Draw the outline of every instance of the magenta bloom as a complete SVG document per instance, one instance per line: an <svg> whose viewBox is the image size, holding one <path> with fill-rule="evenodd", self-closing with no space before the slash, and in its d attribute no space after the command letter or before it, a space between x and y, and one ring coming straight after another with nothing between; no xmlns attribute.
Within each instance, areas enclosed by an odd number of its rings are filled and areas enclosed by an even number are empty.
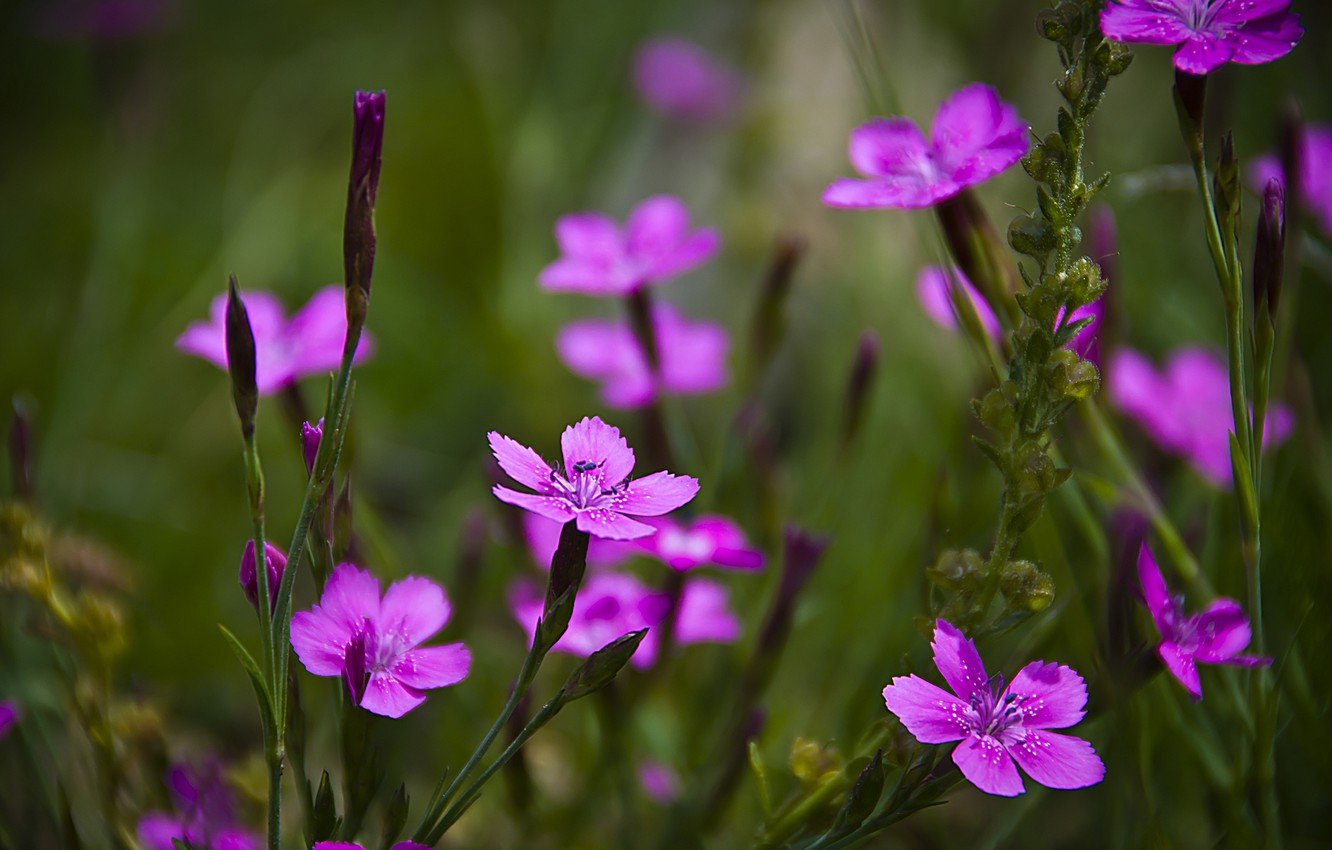
<svg viewBox="0 0 1332 850"><path fill-rule="evenodd" d="M313 850L367 850L362 845L350 842L330 841L321 841L313 844ZM391 850L432 850L426 845L411 841L403 841L393 844Z"/></svg>
<svg viewBox="0 0 1332 850"><path fill-rule="evenodd" d="M667 764L653 760L646 759L639 762L637 774L641 786L646 794L656 803L667 804L677 801L682 791L682 782L677 772Z"/></svg>
<svg viewBox="0 0 1332 850"><path fill-rule="evenodd" d="M172 768L167 777L167 784L175 805L175 812L156 811L145 814L138 824L138 840L148 850L175 850L175 841L187 842L200 850L258 850L262 845L262 837L237 825L232 791L226 785L221 766L213 761L198 769L178 766Z"/></svg>
<svg viewBox="0 0 1332 850"><path fill-rule="evenodd" d="M18 722L21 717L22 712L17 702L10 700L0 701L0 739L6 737L9 732Z"/></svg>
<svg viewBox="0 0 1332 850"><path fill-rule="evenodd" d="M1325 234L1332 235L1332 125L1310 125L1305 128L1299 140L1298 161L1298 198L1314 216ZM1250 180L1260 194L1271 179L1277 179L1284 187L1286 183L1280 160L1276 156L1268 155L1255 159L1250 172Z"/></svg>
<svg viewBox="0 0 1332 850"><path fill-rule="evenodd" d="M246 542L239 569L239 579L244 593L251 605L257 609L259 602L259 589L257 579L257 561L254 540ZM286 555L278 548L265 540L265 561L269 592L270 609L276 606L277 593L287 562Z"/></svg>
<svg viewBox="0 0 1332 850"><path fill-rule="evenodd" d="M562 216L556 223L555 234L562 256L544 268L539 275L540 286L551 291L570 291L596 295L626 295L650 284L667 280L692 269L709 260L720 248L720 235L713 229L690 230L688 209L677 197L662 195L646 199L633 210L622 228L606 215L592 211Z"/></svg>
<svg viewBox="0 0 1332 850"><path fill-rule="evenodd" d="M999 796L1017 796L1025 791L1017 765L1039 784L1056 789L1076 789L1100 783L1105 773L1104 765L1088 741L1047 730L1071 727L1082 720L1088 692L1081 676L1066 666L1038 661L1025 665L1005 689L1001 675L991 681L973 643L947 621L937 620L933 646L935 664L951 689L952 694L916 676L897 677L882 691L887 707L922 744L941 744L959 741L951 756L965 777L982 791Z"/></svg>
<svg viewBox="0 0 1332 850"><path fill-rule="evenodd" d="M957 329L958 321L949 292L949 280L945 270L937 266L925 266L919 274L916 283L917 298L924 312L939 326L948 329ZM1002 337L1002 328L992 308L960 270L954 269L955 280L961 285L973 304L983 329L993 340Z"/></svg>
<svg viewBox="0 0 1332 850"><path fill-rule="evenodd" d="M1101 29L1107 39L1123 42L1162 45L1180 45L1174 56L1175 67L1188 74L1206 75L1227 62L1249 65L1271 62L1288 54L1304 34L1297 15L1289 11L1290 0L1111 0L1101 12Z"/></svg>
<svg viewBox="0 0 1332 850"><path fill-rule="evenodd" d="M295 316L288 320L279 299L270 293L258 291L241 294L248 314L255 340L257 386L261 395L270 395L306 376L322 374L337 368L340 363L346 330L344 290L340 284L320 289ZM225 339L226 294L214 298L210 311L210 321L191 324L175 343L179 349L207 360L226 370L227 362ZM373 344L368 335L362 337L356 352L356 361L361 361L371 354Z"/></svg>
<svg viewBox="0 0 1332 850"><path fill-rule="evenodd" d="M563 362L576 374L601 383L601 396L608 406L620 409L632 409L648 404L661 393L687 395L711 392L723 387L727 380L726 357L730 341L722 326L707 322L693 323L687 321L672 307L659 303L654 306L652 320L659 361L659 374L653 375L642 347L627 321L588 320L571 323L561 330L556 340L556 349Z"/></svg>
<svg viewBox="0 0 1332 850"><path fill-rule="evenodd" d="M875 119L857 128L850 136L849 157L854 167L869 179L837 179L824 191L823 202L832 207L913 209L932 206L990 178L1014 165L1028 151L1028 128L1011 105L1001 102L993 89L977 82L958 90L938 108L929 140L912 120L901 117Z"/></svg>
<svg viewBox="0 0 1332 850"><path fill-rule="evenodd" d="M749 547L743 530L729 518L717 515L704 515L686 523L667 518L649 521L658 529L656 534L638 541L638 546L675 570L683 572L707 565L749 571L763 569L764 553Z"/></svg>
<svg viewBox="0 0 1332 850"><path fill-rule="evenodd" d="M1120 410L1135 420L1162 449L1185 459L1203 476L1219 488L1230 488L1232 479L1228 433L1234 429L1227 368L1220 358L1205 349L1181 348L1171 354L1162 370L1158 372L1147 357L1130 349L1117 350L1109 360L1107 371L1109 397ZM1268 409L1263 443L1265 447L1277 445L1288 437L1293 427L1293 415L1286 405L1271 403Z"/></svg>
<svg viewBox="0 0 1332 850"><path fill-rule="evenodd" d="M497 484L492 490L498 499L561 523L575 520L579 530L601 538L628 540L651 535L656 529L631 517L661 516L692 500L700 488L696 479L660 471L639 479L630 480L636 457L620 434L620 430L592 416L566 428L562 436L563 470L552 468L535 451L493 431L488 435L493 454L506 474L536 493L524 493Z"/></svg>
<svg viewBox="0 0 1332 850"><path fill-rule="evenodd" d="M639 50L634 61L634 82L640 96L652 109L669 117L699 122L708 122L727 117L733 110L740 96L742 87L739 75L718 63L696 43L676 38L661 38L646 42Z"/></svg>
<svg viewBox="0 0 1332 850"><path fill-rule="evenodd" d="M1143 543L1138 556L1138 570L1144 600L1162 639L1157 651L1167 670L1187 689L1194 700L1201 700L1202 694L1197 662L1248 667L1271 665L1272 659L1238 654L1249 645L1251 634L1250 625L1238 602L1227 598L1217 599L1200 613L1187 617L1183 613L1183 596L1171 597L1161 571L1149 548Z"/></svg>
<svg viewBox="0 0 1332 850"><path fill-rule="evenodd" d="M563 524L538 514L524 511L522 515L523 533L529 550L536 565L543 570L548 570L559 541ZM589 542L587 561L589 566L613 566L622 562L636 553L638 549L635 543L594 537Z"/></svg>
<svg viewBox="0 0 1332 850"><path fill-rule="evenodd" d="M315 676L344 677L355 702L372 713L397 719L425 701L425 691L458 683L468 676L471 654L462 642L430 647L418 646L445 626L452 611L442 588L430 579L412 576L391 584L381 598L379 581L370 573L347 563L338 566L327 582L319 603L311 610L295 613L291 623L291 644L306 669Z"/></svg>

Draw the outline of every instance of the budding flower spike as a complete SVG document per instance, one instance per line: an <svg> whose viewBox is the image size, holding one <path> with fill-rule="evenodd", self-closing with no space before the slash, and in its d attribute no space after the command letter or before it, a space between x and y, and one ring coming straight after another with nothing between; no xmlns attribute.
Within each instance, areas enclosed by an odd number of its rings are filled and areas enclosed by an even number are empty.
<svg viewBox="0 0 1332 850"><path fill-rule="evenodd" d="M556 222L555 233L562 256L544 268L538 278L540 285L548 291L566 291L605 296L629 295L650 284L662 282L702 265L716 254L721 243L719 232L706 228L691 231L688 210L679 198L664 195L647 198L633 210L622 228L608 216L592 211L563 216Z"/></svg>
<svg viewBox="0 0 1332 850"><path fill-rule="evenodd" d="M937 621L932 646L935 664L953 693L944 690L915 675L896 678L882 691L887 707L916 739L925 745L959 742L951 757L968 781L986 793L1013 797L1026 791L1017 766L1039 784L1056 789L1077 789L1097 784L1104 778L1105 766L1088 741L1047 730L1071 727L1082 720L1088 692L1080 674L1065 666L1035 660L1021 669L1006 688L1001 675L990 679L974 644L950 623L941 619Z"/></svg>
<svg viewBox="0 0 1332 850"><path fill-rule="evenodd" d="M601 383L601 398L608 406L618 409L635 409L650 403L662 394L689 395L708 393L723 388L728 380L726 364L729 342L725 329L714 323L688 321L669 305L658 303L652 309L653 336L658 362L655 374L637 336L628 321L585 320L569 324L560 331L556 340L556 349L561 359L575 374Z"/></svg>
<svg viewBox="0 0 1332 850"><path fill-rule="evenodd" d="M269 292L255 291L240 294L254 335L257 389L260 395L273 395L307 376L323 375L339 366L347 326L343 287L335 285L321 289L289 321L279 299ZM228 366L226 343L227 295L222 293L212 302L209 321L191 324L175 343L178 349L206 360L225 370ZM367 336L362 337L356 351L356 361L362 361L372 353L373 341Z"/></svg>
<svg viewBox="0 0 1332 850"><path fill-rule="evenodd" d="M593 416L566 428L561 438L563 469L552 468L535 451L493 431L487 436L497 462L509 477L536 492L526 493L496 484L492 492L502 501L562 523L575 520L578 530L593 536L617 540L637 539L653 534L657 529L634 518L665 515L692 500L700 488L696 479L660 471L639 479L630 479L636 457L616 428Z"/></svg>
<svg viewBox="0 0 1332 850"><path fill-rule="evenodd" d="M1246 667L1267 666L1273 662L1270 658L1240 654L1249 644L1251 637L1250 625L1238 602L1227 598L1216 599L1203 612L1185 617L1182 596L1172 596L1152 552L1144 543L1138 555L1138 569L1143 597L1161 638L1157 651L1167 670L1190 694L1195 701L1203 699L1197 663L1215 664Z"/></svg>
<svg viewBox="0 0 1332 850"><path fill-rule="evenodd" d="M849 143L850 163L868 179L839 179L830 184L823 194L823 203L831 207L916 209L933 206L995 176L1018 162L1028 151L1028 125L1020 119L1014 107L1001 101L993 88L976 82L955 92L937 110L929 140L911 118L877 118L852 131Z"/></svg>
<svg viewBox="0 0 1332 850"><path fill-rule="evenodd" d="M1266 64L1290 53L1303 35L1298 15L1289 10L1290 0L1111 0L1100 13L1101 31L1107 39L1118 42L1161 45L1180 45L1173 57L1177 70L1193 75L1206 75L1228 62L1247 65Z"/></svg>
<svg viewBox="0 0 1332 850"><path fill-rule="evenodd" d="M426 701L425 691L456 684L468 676L471 654L462 642L426 647L419 646L444 627L452 610L441 586L426 578L412 576L391 584L381 598L378 578L351 564L340 564L329 579L319 602L311 610L295 613L291 623L291 644L301 662L312 675L345 679L354 703L372 713L397 719Z"/></svg>
<svg viewBox="0 0 1332 850"><path fill-rule="evenodd" d="M702 123L712 122L728 117L734 110L741 95L742 83L738 74L717 62L700 46L687 40L675 38L658 38L645 43L636 54L633 69L634 84L640 97L652 109L668 117Z"/></svg>
<svg viewBox="0 0 1332 850"><path fill-rule="evenodd" d="M254 541L250 540L246 543L239 569L239 579L244 593L249 602L257 610L259 603L257 576L257 561ZM278 548L265 540L265 558L269 592L270 611L276 607L278 590L287 564L286 555Z"/></svg>
<svg viewBox="0 0 1332 850"><path fill-rule="evenodd" d="M1304 128L1291 148L1297 148L1295 170L1299 172L1294 182L1295 188L1289 189L1280 159L1273 154L1255 158L1249 173L1250 182L1255 191L1262 192L1273 178L1287 188L1288 203L1293 204L1298 199L1313 215L1324 234L1332 236L1332 125L1311 125Z"/></svg>
<svg viewBox="0 0 1332 850"><path fill-rule="evenodd" d="M300 437L302 448L302 452L308 474L312 474L319 447L323 434L324 421L322 418L314 425L307 421L302 423L300 431Z"/></svg>

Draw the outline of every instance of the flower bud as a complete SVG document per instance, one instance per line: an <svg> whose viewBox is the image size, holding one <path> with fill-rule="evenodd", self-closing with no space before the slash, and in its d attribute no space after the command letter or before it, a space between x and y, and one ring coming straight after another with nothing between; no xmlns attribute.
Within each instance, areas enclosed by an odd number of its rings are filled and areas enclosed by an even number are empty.
<svg viewBox="0 0 1332 850"><path fill-rule="evenodd" d="M1008 381L991 390L981 399L973 402L973 407L979 419L993 432L1000 435L1010 435L1016 427L1016 417L1014 409L1015 399L1015 386Z"/></svg>
<svg viewBox="0 0 1332 850"><path fill-rule="evenodd" d="M1058 483L1057 473L1054 463L1047 454L1044 448L1034 441L1028 441L1017 449L1014 473L1021 490L1027 493L1047 493Z"/></svg>
<svg viewBox="0 0 1332 850"><path fill-rule="evenodd" d="M1062 349L1053 356L1052 384L1054 389L1062 398L1070 400L1082 400L1090 397L1098 391L1100 386L1100 377L1096 366L1088 360L1081 359L1078 355L1067 349Z"/></svg>
<svg viewBox="0 0 1332 850"><path fill-rule="evenodd" d="M774 253L761 287L755 311L751 333L751 358L755 372L752 379L757 380L770 360L784 332L786 307L795 270L806 250L807 244L803 237L791 234L780 237L774 249Z"/></svg>
<svg viewBox="0 0 1332 850"><path fill-rule="evenodd" d="M930 580L942 588L950 590L958 590L975 586L984 571L984 562L979 553L972 549L958 550L951 549L941 552L936 562L926 569L927 575Z"/></svg>
<svg viewBox="0 0 1332 850"><path fill-rule="evenodd" d="M843 430L843 446L849 446L855 438L864 419L867 401L877 370L880 351L878 336L871 330L864 333L861 337L847 386Z"/></svg>
<svg viewBox="0 0 1332 850"><path fill-rule="evenodd" d="M1217 167L1214 179L1214 202L1216 215L1223 233L1233 234L1237 231L1239 224L1241 188L1232 132L1227 132L1222 138Z"/></svg>
<svg viewBox="0 0 1332 850"><path fill-rule="evenodd" d="M307 469L307 474L312 474L319 447L323 434L324 421L322 418L314 425L307 421L302 423L300 431L300 437L303 455Z"/></svg>
<svg viewBox="0 0 1332 850"><path fill-rule="evenodd" d="M1050 576L1040 570L1034 563L1024 560L1008 562L1000 572L1000 590L1010 607L1035 613L1043 610L1050 605L1054 597L1054 585Z"/></svg>
<svg viewBox="0 0 1332 850"><path fill-rule="evenodd" d="M600 690L610 683L632 658L649 630L645 628L622 636L592 653L571 675L561 690L561 698L567 701L573 701Z"/></svg>
<svg viewBox="0 0 1332 850"><path fill-rule="evenodd" d="M254 432L258 398L256 375L256 352L254 338L247 311L239 293L235 275L230 275L228 283L228 293L225 323L225 345L234 405L241 424L243 437L249 442Z"/></svg>
<svg viewBox="0 0 1332 850"><path fill-rule="evenodd" d="M1253 267L1254 281L1253 292L1255 317L1266 312L1268 322L1275 325L1284 268L1285 236L1285 192L1280 182L1273 177L1264 190L1262 212L1258 225Z"/></svg>
<svg viewBox="0 0 1332 850"><path fill-rule="evenodd" d="M344 268L349 329L349 337L363 325L368 304L376 245L376 238L373 219L381 168L386 93L357 91L354 100L354 121L353 148L344 229Z"/></svg>
<svg viewBox="0 0 1332 850"><path fill-rule="evenodd" d="M1202 157L1202 126L1205 101L1207 77L1189 74L1176 69L1173 90L1177 119L1191 159L1195 161Z"/></svg>
<svg viewBox="0 0 1332 850"><path fill-rule="evenodd" d="M842 769L844 760L836 748L830 746L826 747L810 739L799 737L793 741L789 762L792 773L806 788L815 787L836 776Z"/></svg>
<svg viewBox="0 0 1332 850"><path fill-rule="evenodd" d="M246 543L239 569L239 578L244 594L252 606L258 609L259 597L257 578L257 567L254 541L250 540ZM270 611L276 604L276 597L287 563L287 559L284 552L265 540L265 556L269 593Z"/></svg>

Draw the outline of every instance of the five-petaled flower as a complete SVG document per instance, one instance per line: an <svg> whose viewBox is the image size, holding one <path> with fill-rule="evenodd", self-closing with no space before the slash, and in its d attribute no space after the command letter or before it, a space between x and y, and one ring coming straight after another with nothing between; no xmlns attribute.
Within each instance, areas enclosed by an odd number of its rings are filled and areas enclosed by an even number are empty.
<svg viewBox="0 0 1332 850"><path fill-rule="evenodd" d="M556 222L555 233L562 256L541 270L539 284L547 290L580 292L595 295L619 296L630 294L647 285L669 279L697 267L711 258L720 247L720 235L713 229L690 230L688 211L683 202L673 196L654 196L643 201L631 212L623 228L605 214L585 212L563 216Z"/></svg>
<svg viewBox="0 0 1332 850"><path fill-rule="evenodd" d="M720 64L697 44L679 38L658 38L645 43L635 55L633 73L636 89L643 100L654 110L670 117L699 122L713 121L727 117L734 109L742 89L740 77L732 70Z"/></svg>
<svg viewBox="0 0 1332 850"><path fill-rule="evenodd" d="M350 564L340 564L329 578L319 602L309 611L296 612L291 621L291 643L302 664L315 676L343 677L356 704L373 713L396 719L424 702L426 690L457 684L469 675L470 653L462 642L428 647L419 646L446 625L452 611L441 586L426 578L411 576L391 584L381 598L379 582L375 576Z"/></svg>
<svg viewBox="0 0 1332 850"><path fill-rule="evenodd" d="M1250 65L1270 62L1289 54L1304 33L1297 15L1289 10L1290 0L1110 0L1101 13L1101 29L1106 38L1120 42L1180 46L1174 55L1174 64L1179 70L1192 75L1206 75L1227 62Z"/></svg>
<svg viewBox="0 0 1332 850"><path fill-rule="evenodd" d="M1271 665L1271 658L1239 654L1248 646L1251 636L1250 625L1238 602L1227 598L1216 599L1200 613L1190 616L1183 614L1183 597L1171 595L1156 560L1148 547L1143 543L1138 556L1138 569L1143 597L1162 640L1156 649L1166 668L1188 691L1194 700L1201 700L1202 692L1197 662L1248 667Z"/></svg>
<svg viewBox="0 0 1332 850"><path fill-rule="evenodd" d="M1035 781L1050 788L1069 789L1087 787L1103 780L1105 766L1088 741L1047 730L1071 727L1083 718L1088 693L1082 677L1066 666L1038 661L1025 665L1005 689L1001 676L991 680L973 643L949 622L938 619L932 645L935 664L954 693L950 693L917 676L897 677L882 691L887 707L916 739L925 744L959 743L951 757L967 779L986 793L1011 797L1026 791L1016 766L1020 766Z"/></svg>
<svg viewBox="0 0 1332 850"><path fill-rule="evenodd" d="M152 811L145 814L138 823L138 841L148 850L175 850L179 841L199 850L258 850L262 842L260 836L243 828L236 819L233 796L225 780L221 766L210 760L198 769L176 766L169 771L166 782L175 806L175 812Z"/></svg>
<svg viewBox="0 0 1332 850"><path fill-rule="evenodd" d="M937 109L929 140L912 120L902 117L874 119L851 132L848 155L854 167L869 179L837 179L824 191L823 202L829 206L851 208L889 208L912 209L932 206L994 176L1015 164L1028 151L1028 128L1012 106L1001 101L993 88L976 82L955 92Z"/></svg>
<svg viewBox="0 0 1332 850"><path fill-rule="evenodd" d="M259 291L243 293L241 297L248 314L255 341L257 387L260 394L269 395L282 390L302 377L327 373L340 364L347 327L343 286L333 285L322 289L289 321L280 300L271 293ZM191 324L175 343L179 349L207 360L225 370L227 366L225 319L228 298L223 294L213 300L210 310L210 321ZM355 356L358 362L371 354L373 342L366 334L360 339Z"/></svg>
<svg viewBox="0 0 1332 850"><path fill-rule="evenodd" d="M1296 197L1312 213L1323 233L1332 236L1332 125L1307 125L1299 136L1296 153L1298 176L1295 181L1297 194L1287 193L1293 202ZM1255 159L1250 170L1250 182L1260 194L1271 179L1277 179L1283 186L1287 184L1279 158L1273 155L1266 155Z"/></svg>
<svg viewBox="0 0 1332 850"><path fill-rule="evenodd" d="M658 365L655 375L636 335L627 321L585 320L572 323L562 329L556 339L556 350L563 361L575 374L600 382L602 399L612 408L627 409L640 407L651 402L660 394L688 395L712 392L724 386L727 380L726 357L730 341L722 326L707 322L689 322L669 305L658 303L653 306L652 322Z"/></svg>
<svg viewBox="0 0 1332 850"><path fill-rule="evenodd" d="M527 494L498 484L492 489L498 499L562 523L575 520L579 530L597 537L627 540L653 535L656 529L632 517L661 516L692 500L700 488L696 479L660 471L639 479L630 479L636 457L620 434L620 430L592 416L566 428L561 438L563 469L555 469L544 461L535 451L493 431L488 435L494 456L507 475L535 492Z"/></svg>
<svg viewBox="0 0 1332 850"><path fill-rule="evenodd" d="M731 519L718 515L703 515L686 522L679 522L670 517L648 521L658 529L656 534L638 541L640 547L674 570L683 572L707 565L746 571L759 570L764 566L764 554L748 545L743 529Z"/></svg>

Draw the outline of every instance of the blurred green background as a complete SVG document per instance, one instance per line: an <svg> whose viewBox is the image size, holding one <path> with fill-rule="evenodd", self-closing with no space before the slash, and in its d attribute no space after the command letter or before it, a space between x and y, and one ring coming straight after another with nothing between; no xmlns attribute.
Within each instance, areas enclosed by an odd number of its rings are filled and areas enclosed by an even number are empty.
<svg viewBox="0 0 1332 850"><path fill-rule="evenodd" d="M447 760L456 764L491 719L524 648L503 602L506 584L526 567L488 492L486 430L498 429L551 454L563 425L594 413L637 434L636 416L603 409L594 387L570 375L552 355L555 330L571 317L613 313L613 305L538 291L535 274L556 255L550 228L562 212L600 208L619 218L647 194L676 193L725 238L721 258L658 291L695 317L712 316L733 331L732 374L743 376L750 318L773 241L794 232L810 243L792 295L789 332L763 390L790 483L784 518L831 535L835 544L798 609L796 634L766 702L762 749L780 770L795 735L850 747L883 709L879 689L925 651L912 619L923 612L923 569L941 546L986 546L995 520L999 481L970 442L969 400L984 376L964 344L923 319L912 289L918 268L939 254L926 214L843 212L818 203L825 182L846 172L846 133L870 114L906 113L926 123L945 94L974 79L990 82L1042 133L1054 125L1056 54L1033 30L1040 2L982 0L847 2L341 2L170 2L146 32L108 40L60 27L55 4L17 0L0 12L5 125L1 133L0 397L23 393L35 406L39 505L52 522L99 538L124 556L132 576L131 645L122 686L160 701L185 755L201 741L239 759L259 740L249 691L214 626L223 621L249 638L252 621L234 572L249 529L239 442L224 374L172 346L235 272L243 287L278 292L292 309L339 276L352 90L386 88L388 100L371 328L379 350L358 373L352 470L373 567L386 577L414 571L452 582L464 516L477 509L495 520L469 636L478 660L473 677L396 725L390 739L421 796ZM1169 49L1144 49L1111 89L1091 134L1092 168L1109 170L1121 244L1112 298L1116 337L1156 356L1185 341L1221 346L1222 314L1171 108ZM943 810L918 816L873 846L1144 846L1211 846L1225 821L1176 725L1189 707L1159 679L1115 715L1084 730L1110 765L1106 784L1080 794L1034 792L1014 803L962 791ZM1330 528L1327 438L1310 417L1273 459L1267 512L1269 645L1285 649L1298 637L1318 710L1282 730L1279 766L1291 846L1325 846L1329 754L1326 728ZM1296 1L1308 34L1291 58L1258 69L1225 68L1214 81L1215 126L1233 126L1241 159L1273 149L1279 110L1294 95L1311 121L1332 121L1327 4ZM665 33L695 39L746 76L745 105L730 122L683 126L648 112L629 84L632 54L645 39ZM1057 578L1062 606L990 656L1009 670L1025 656L1059 658L1094 678L1094 630L1076 592L1088 555L1055 505L1025 545ZM1232 502L1123 426L1220 592L1242 596ZM635 754L686 765L708 710L689 701L727 677L748 644L692 648L636 722ZM747 501L710 488L743 388L669 405L682 470L703 479L703 507L733 510L772 552L775 541ZM1330 256L1320 236L1304 252L1295 345L1307 366L1306 413L1331 416ZM305 475L279 404L260 407L272 530L287 538ZM859 334L872 328L883 342L882 367L853 464L834 463L843 388ZM591 737L591 712L569 711L533 749L537 778L559 776L564 743ZM1034 202L1030 181L1015 168L980 192L999 226ZM726 577L752 639L772 578ZM759 820L754 794L746 784L715 847L742 846ZM515 846L507 829L471 817L461 828L474 846ZM0 687L38 704L55 699L16 671L0 671ZM1069 452L1088 476L1105 472L1074 440ZM325 390L314 380L301 387L312 404Z"/></svg>

